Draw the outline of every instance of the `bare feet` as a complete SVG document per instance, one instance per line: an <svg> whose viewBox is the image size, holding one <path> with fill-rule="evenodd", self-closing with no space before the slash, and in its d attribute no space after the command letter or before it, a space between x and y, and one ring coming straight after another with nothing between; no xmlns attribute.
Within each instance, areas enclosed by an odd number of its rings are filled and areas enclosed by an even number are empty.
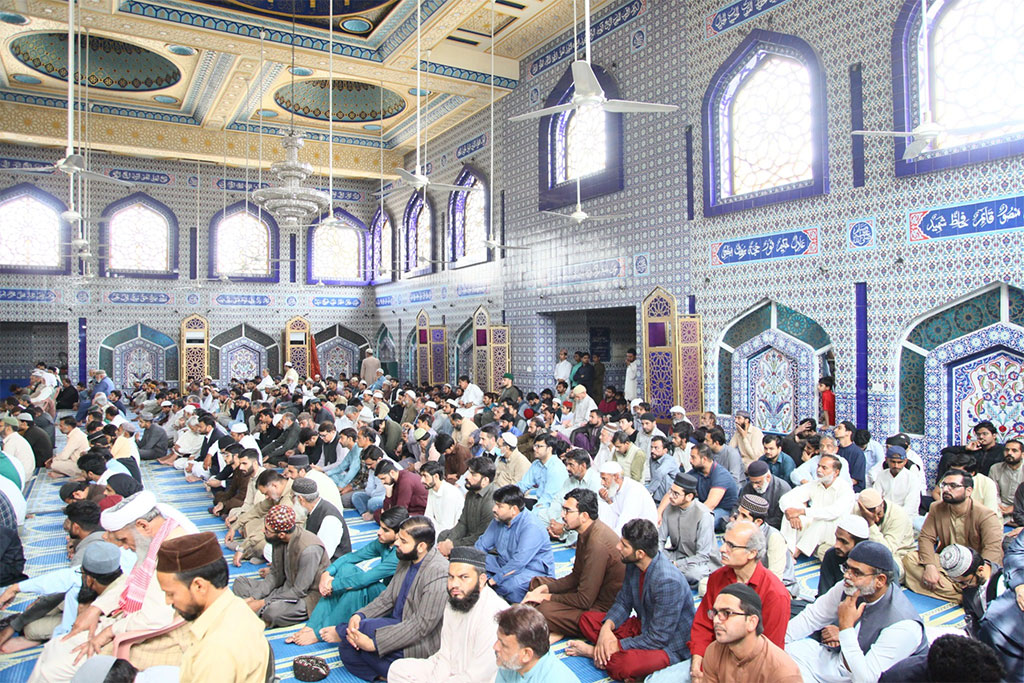
<svg viewBox="0 0 1024 683"><path fill-rule="evenodd" d="M191 475L187 475L185 478L186 482L190 483L194 483L199 481L202 480L198 477Z"/></svg>
<svg viewBox="0 0 1024 683"><path fill-rule="evenodd" d="M373 521L374 518L372 513L366 512L362 514L362 519L365 521Z"/></svg>
<svg viewBox="0 0 1024 683"><path fill-rule="evenodd" d="M7 625L0 629L0 646L2 646L9 640L14 636L15 632L12 626ZM9 618L4 620L9 623Z"/></svg>
<svg viewBox="0 0 1024 683"><path fill-rule="evenodd" d="M302 646L314 645L319 639L313 629L307 626L305 626L292 635L285 639L285 642Z"/></svg>
<svg viewBox="0 0 1024 683"><path fill-rule="evenodd" d="M50 471L46 474L51 478L60 478L66 476L61 473L53 471Z"/></svg>
<svg viewBox="0 0 1024 683"><path fill-rule="evenodd" d="M40 642L31 640L20 636L11 638L0 647L0 652L7 654L18 652L24 650L40 645Z"/></svg>
<svg viewBox="0 0 1024 683"><path fill-rule="evenodd" d="M569 656L580 656L582 657L593 658L594 646L582 640L570 640L566 646L565 653Z"/></svg>
<svg viewBox="0 0 1024 683"><path fill-rule="evenodd" d="M341 638L334 627L326 627L321 629L319 633L320 639L329 643L341 643Z"/></svg>

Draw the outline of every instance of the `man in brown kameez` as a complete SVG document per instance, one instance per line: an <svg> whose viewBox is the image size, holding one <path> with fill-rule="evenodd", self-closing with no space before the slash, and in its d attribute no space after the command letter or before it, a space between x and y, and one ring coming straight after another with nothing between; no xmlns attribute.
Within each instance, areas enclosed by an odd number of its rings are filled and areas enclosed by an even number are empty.
<svg viewBox="0 0 1024 683"><path fill-rule="evenodd" d="M578 487L566 494L562 507L562 517L567 529L578 532L574 565L571 573L560 579L548 577L534 577L523 602L535 605L548 622L551 643L566 637L581 637L578 625L581 614L589 610L607 611L614 602L623 582L625 568L616 549L619 539L615 531L598 519L598 498L592 490Z"/></svg>

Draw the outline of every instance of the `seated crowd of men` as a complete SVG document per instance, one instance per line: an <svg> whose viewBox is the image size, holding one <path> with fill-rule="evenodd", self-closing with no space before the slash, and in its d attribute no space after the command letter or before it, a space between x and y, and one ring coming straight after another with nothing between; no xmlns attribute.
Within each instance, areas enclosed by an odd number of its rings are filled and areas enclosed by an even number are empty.
<svg viewBox="0 0 1024 683"><path fill-rule="evenodd" d="M610 386L598 405L585 383L523 394L507 373L500 393L484 392L463 375L455 386L398 386L369 353L360 371L371 378L301 378L289 365L282 380L264 376L218 389L209 377L180 392L152 380L121 394L100 371L65 409L77 411L56 421L56 401L40 405L37 384L56 381L37 373L31 390L7 400L0 421L0 608L26 593L40 596L0 629L0 650L9 653L45 642L30 681L102 680L111 672L145 671L156 680L271 680L275 659L263 629L302 624L286 641L299 646L335 643L345 669L363 680L577 681L550 646L567 638L566 654L589 658L615 681L733 681L1024 680L1024 491L1021 441L998 443L991 423L979 423L969 444L944 450L934 489L926 488L923 462L902 433L880 443L848 421L820 433L814 420L804 420L788 435L763 434L745 411L735 412L730 436L712 413L703 413L696 428L678 405L663 424L642 400L627 401ZM18 530L25 516L24 490L33 476L70 477L60 488L68 540L68 566L27 578ZM257 575L230 579L222 543L142 486L141 460L175 468L213 495L209 512L223 520L231 565L261 565ZM933 642L901 585L921 594L964 604L967 626L962 635L945 635ZM348 507L378 526L377 539L354 551L342 511ZM795 562L807 555L822 562L816 596L800 595ZM575 547L572 570L558 579L555 574L553 543ZM52 432L55 420L66 440L56 454Z"/></svg>

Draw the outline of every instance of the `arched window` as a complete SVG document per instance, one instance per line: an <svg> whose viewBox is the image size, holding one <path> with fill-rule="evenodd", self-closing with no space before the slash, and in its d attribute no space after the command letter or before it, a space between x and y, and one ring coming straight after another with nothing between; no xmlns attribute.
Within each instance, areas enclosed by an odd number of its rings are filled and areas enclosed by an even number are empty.
<svg viewBox="0 0 1024 683"><path fill-rule="evenodd" d="M211 221L210 240L209 277L214 278L223 275L242 281L279 282L279 259L278 227L273 217L268 212L257 212L253 206L244 201L228 207L215 215Z"/></svg>
<svg viewBox="0 0 1024 683"><path fill-rule="evenodd" d="M828 192L827 169L827 133L824 71L817 56L807 43L797 38L755 29L738 47L715 74L704 96L702 112L704 127L705 216L713 215L821 194Z"/></svg>
<svg viewBox="0 0 1024 683"><path fill-rule="evenodd" d="M403 241L404 251L403 272L411 276L415 276L434 272L433 255L433 232L432 209L429 199L425 198L423 190L413 194L407 205L403 222Z"/></svg>
<svg viewBox="0 0 1024 683"><path fill-rule="evenodd" d="M395 263L394 262L393 233L391 220L387 213L379 207L371 223L371 252L368 266L370 273L370 278L374 283L394 280Z"/></svg>
<svg viewBox="0 0 1024 683"><path fill-rule="evenodd" d="M472 265L487 261L491 252L485 243L489 233L489 194L481 174L467 164L463 169L454 183L459 186L480 189L470 192L452 192L449 196L449 230L447 242L447 259L456 262L456 267Z"/></svg>
<svg viewBox="0 0 1024 683"><path fill-rule="evenodd" d="M323 222L327 217L326 213L321 219L321 223L315 226L310 226L307 231L307 284L323 283L333 285L341 284L356 285L366 284L365 259L367 229L363 223L341 208L335 208L333 217L341 223Z"/></svg>
<svg viewBox="0 0 1024 683"><path fill-rule="evenodd" d="M907 139L896 138L896 175L927 172L1021 154L1024 150L1024 123L1020 114L1024 101L1024 92L1005 84L1024 82L1024 6L999 0L929 0L927 21L922 22L920 0L906 0L896 23L893 35L895 130L911 131L928 116L947 130L970 128L975 130L968 133L942 136L913 161L902 161Z"/></svg>
<svg viewBox="0 0 1024 683"><path fill-rule="evenodd" d="M176 278L178 274L178 227L176 218L172 210L162 203L142 193L136 193L107 206L102 213L109 220L100 226L101 242L105 247L99 258L99 273L102 277L108 274L150 278Z"/></svg>
<svg viewBox="0 0 1024 683"><path fill-rule="evenodd" d="M60 219L60 214L67 208L59 199L29 184L23 183L0 192L0 272L38 274L70 274L70 226Z"/></svg>
<svg viewBox="0 0 1024 683"><path fill-rule="evenodd" d="M576 178L580 179L580 198L585 200L619 191L624 187L622 151L622 114L605 112L598 107L587 106L540 118L539 124L540 140L539 209L550 210L574 204L577 198ZM544 102L544 108L569 102L575 93L570 66ZM620 98L618 85L601 66L593 65L594 72L608 100Z"/></svg>

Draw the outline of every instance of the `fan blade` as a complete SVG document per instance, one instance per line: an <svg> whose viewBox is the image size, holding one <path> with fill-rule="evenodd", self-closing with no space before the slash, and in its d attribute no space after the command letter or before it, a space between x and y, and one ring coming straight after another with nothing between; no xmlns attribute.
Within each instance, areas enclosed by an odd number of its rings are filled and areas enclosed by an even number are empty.
<svg viewBox="0 0 1024 683"><path fill-rule="evenodd" d="M4 169L4 172L16 175L47 175L59 170L56 166L45 166L47 167L22 168Z"/></svg>
<svg viewBox="0 0 1024 683"><path fill-rule="evenodd" d="M909 132L887 131L875 131L855 130L851 132L853 135L868 136L895 137L893 138L906 138L913 137L915 133Z"/></svg>
<svg viewBox="0 0 1024 683"><path fill-rule="evenodd" d="M562 112L574 108L576 105L572 103L565 103L567 104L558 105L514 116L507 119L511 122L516 122L540 118L553 114Z"/></svg>
<svg viewBox="0 0 1024 683"><path fill-rule="evenodd" d="M622 100L607 100L601 105L606 112L617 113L667 113L676 111L680 107L673 105Z"/></svg>
<svg viewBox="0 0 1024 683"><path fill-rule="evenodd" d="M912 160L921 154L927 147L930 144L931 140L918 138L907 145L905 152L902 158L906 161Z"/></svg>
<svg viewBox="0 0 1024 683"><path fill-rule="evenodd" d="M482 186L469 187L452 185L448 184L430 182L428 186L433 189L444 190L455 192L481 192L484 190Z"/></svg>
<svg viewBox="0 0 1024 683"><path fill-rule="evenodd" d="M73 173L88 179L131 187L135 184L128 181L92 171L88 170L77 170Z"/></svg>
<svg viewBox="0 0 1024 683"><path fill-rule="evenodd" d="M604 92L593 70L591 64L583 60L577 60L572 63L571 68L573 76L574 90L574 98L591 98L598 99L604 97Z"/></svg>
<svg viewBox="0 0 1024 683"><path fill-rule="evenodd" d="M419 183L419 179L412 173L402 168L394 168L393 171L405 182L409 184L414 186Z"/></svg>

